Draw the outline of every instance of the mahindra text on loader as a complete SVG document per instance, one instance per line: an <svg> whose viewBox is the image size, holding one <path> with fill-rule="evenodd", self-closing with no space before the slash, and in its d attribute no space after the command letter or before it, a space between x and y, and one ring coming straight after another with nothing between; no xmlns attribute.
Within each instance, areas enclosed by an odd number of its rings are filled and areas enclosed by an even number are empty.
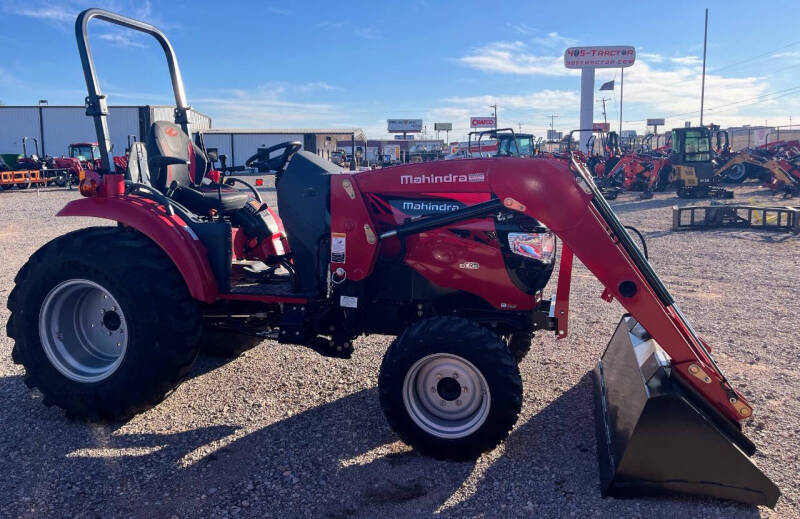
<svg viewBox="0 0 800 519"><path fill-rule="evenodd" d="M61 236L40 248L20 271L8 302L14 361L24 366L26 384L42 391L44 403L58 405L72 416L123 420L156 404L188 374L202 341L216 340L216 347L233 353L265 338L309 346L327 355L348 357L359 334L384 333L398 336L385 353L379 376L380 401L389 423L401 439L428 456L455 459L472 458L502 442L514 425L523 402L518 360L526 353L533 331L552 331L560 340L568 337L569 291L573 254L604 284L606 300L617 299L627 310L596 368L598 449L602 494L622 496L677 491L774 506L780 491L748 458L756 448L741 432L741 422L753 416L753 407L731 385L648 262L594 184L588 171L576 161L511 157L480 158L409 165L349 173L288 141L267 160L275 175L280 216L263 202L258 191L247 183L210 169L200 135L193 141L189 135L188 106L179 67L170 42L156 27L106 11L91 8L77 16L76 35L88 89L87 114L94 118L103 167L87 173L79 188L84 197L68 203L59 216L102 217L119 223L116 227L90 227ZM165 51L175 96L175 120L154 122L145 143L133 143L125 175L112 172L106 97L100 92L86 30L94 18L153 35ZM541 298L556 256L556 235L562 243L556 295L550 301ZM425 209L425 204L448 207L447 211Z"/></svg>

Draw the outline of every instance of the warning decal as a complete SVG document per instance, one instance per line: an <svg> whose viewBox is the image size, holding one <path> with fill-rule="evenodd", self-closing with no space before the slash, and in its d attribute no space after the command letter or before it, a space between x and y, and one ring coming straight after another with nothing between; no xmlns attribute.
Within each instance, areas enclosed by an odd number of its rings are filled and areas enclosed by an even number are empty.
<svg viewBox="0 0 800 519"><path fill-rule="evenodd" d="M346 263L346 233L331 233L331 263L339 263L343 264Z"/></svg>

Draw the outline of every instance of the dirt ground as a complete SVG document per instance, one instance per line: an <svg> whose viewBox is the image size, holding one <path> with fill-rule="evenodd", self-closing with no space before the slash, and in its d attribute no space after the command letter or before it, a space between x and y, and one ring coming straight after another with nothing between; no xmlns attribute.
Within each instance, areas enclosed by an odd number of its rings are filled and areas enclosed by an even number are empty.
<svg viewBox="0 0 800 519"><path fill-rule="evenodd" d="M623 312L619 304L601 301L602 286L579 264L574 271L570 338L557 342L547 334L538 335L521 367L526 395L518 424L504 445L470 463L442 462L420 456L398 441L381 414L376 391L378 368L390 336L360 337L352 360L326 359L303 347L285 346L269 341L230 362L200 356L190 378L157 407L123 424L89 424L68 420L59 409L43 407L40 396L23 385L23 369L11 362L11 339L0 336L0 517L422 517L436 515L443 517L800 517L800 331L799 237L786 234L734 230L674 233L670 231L674 194L659 194L647 202L627 193L612 203L624 223L638 227L646 235L652 262L694 326L713 345L716 361L756 409L744 431L760 449L753 459L783 493L775 511L710 499L668 497L621 500L600 498L594 434L593 385L589 375ZM70 230L104 222L53 216L69 200L78 196L74 190L0 192L0 299L7 299L16 272L38 246ZM769 201L769 194L754 184L737 188L737 200ZM4 331L9 312L2 304L0 323ZM263 188L268 201L274 201L274 189Z"/></svg>

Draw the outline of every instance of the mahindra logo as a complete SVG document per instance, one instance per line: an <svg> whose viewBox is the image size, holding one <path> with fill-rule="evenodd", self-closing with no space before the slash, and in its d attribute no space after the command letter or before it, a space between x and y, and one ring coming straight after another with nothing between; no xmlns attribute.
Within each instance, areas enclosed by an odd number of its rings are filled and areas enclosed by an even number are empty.
<svg viewBox="0 0 800 519"><path fill-rule="evenodd" d="M179 134L178 133L177 129L170 127L165 130L165 132L168 136L173 137L177 136Z"/></svg>
<svg viewBox="0 0 800 519"><path fill-rule="evenodd" d="M452 183L485 182L485 174L481 172L479 173L460 174L432 175L401 175L400 180L400 184L431 184Z"/></svg>
<svg viewBox="0 0 800 519"><path fill-rule="evenodd" d="M448 202L437 202L415 201L403 201L402 206L402 210L406 211L427 212L448 212L457 210L461 208L461 205Z"/></svg>

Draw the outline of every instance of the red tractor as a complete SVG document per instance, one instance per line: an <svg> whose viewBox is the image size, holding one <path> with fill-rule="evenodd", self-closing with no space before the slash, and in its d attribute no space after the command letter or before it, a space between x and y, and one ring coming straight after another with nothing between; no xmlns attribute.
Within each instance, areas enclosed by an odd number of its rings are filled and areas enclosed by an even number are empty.
<svg viewBox="0 0 800 519"><path fill-rule="evenodd" d="M469 459L499 444L514 426L522 404L522 384L517 361L527 352L534 331L552 332L559 340L568 337L569 288L574 255L605 285L604 299L617 299L627 310L596 369L598 442L602 493L621 496L676 491L774 506L780 491L748 458L756 448L741 432L741 422L751 417L754 409L718 368L705 341L692 328L638 246L601 195L585 167L576 161L509 156L412 164L350 173L290 142L251 158L275 172L279 214L264 203L255 187L211 169L204 149L188 135L188 108L178 63L166 36L152 25L94 8L79 14L75 27L88 90L87 109L97 128L102 167L88 173L79 188L84 197L69 203L58 215L106 218L117 226L85 228L57 238L37 251L21 269L8 302L14 361L24 366L26 384L42 391L44 404L57 404L73 416L125 419L156 404L188 374L202 341L217 340L217 346L235 352L265 338L310 347L326 355L350 357L356 337L373 332L397 336L386 352L379 375L379 399L387 420L399 437L423 453L439 458ZM94 18L151 34L165 51L176 100L175 121L155 121L145 142L133 144L125 174L115 174L110 158L106 98L101 94L88 45L87 24ZM555 264L557 236L561 243L557 294L548 301L541 296Z"/></svg>

